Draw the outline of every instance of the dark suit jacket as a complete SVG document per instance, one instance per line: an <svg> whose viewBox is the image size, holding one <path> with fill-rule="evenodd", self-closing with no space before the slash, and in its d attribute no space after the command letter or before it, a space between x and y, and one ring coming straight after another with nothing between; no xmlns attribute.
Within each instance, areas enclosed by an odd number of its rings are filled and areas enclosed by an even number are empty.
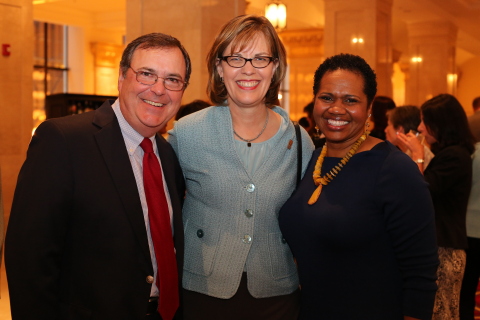
<svg viewBox="0 0 480 320"><path fill-rule="evenodd" d="M84 114L49 120L39 126L30 144L26 160L20 172L14 198L6 240L6 264L13 320L40 319L106 319L125 320L144 319L151 288L146 278L153 274L144 219L135 179L118 122L109 102L105 102L98 110ZM156 141L173 208L175 242L180 280L183 263L184 244L181 208L184 191L183 175L172 148L162 137L157 136Z"/></svg>
<svg viewBox="0 0 480 320"><path fill-rule="evenodd" d="M435 151L435 155L424 172L425 179L429 184L429 188L432 198L435 211L435 220L438 246L457 249L466 249L468 245L466 231L466 213L472 182L472 162L471 155L467 149L463 147L454 145L446 147L439 151Z"/></svg>

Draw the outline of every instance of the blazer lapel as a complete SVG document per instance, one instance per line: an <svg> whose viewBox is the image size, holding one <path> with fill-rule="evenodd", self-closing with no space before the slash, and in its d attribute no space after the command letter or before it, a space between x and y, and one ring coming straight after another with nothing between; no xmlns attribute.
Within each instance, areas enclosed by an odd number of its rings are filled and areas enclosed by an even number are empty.
<svg viewBox="0 0 480 320"><path fill-rule="evenodd" d="M178 251L178 246L183 246L183 226L181 212L182 209L181 202L183 198L183 194L178 193L183 191L178 183L177 179L183 179L183 176L177 177L174 163L176 160L173 149L163 137L157 135L156 138L157 147L161 162L162 168L165 178L170 195L171 204L172 204L174 231L176 235L182 235L179 237L175 237L175 244Z"/></svg>
<svg viewBox="0 0 480 320"><path fill-rule="evenodd" d="M119 124L111 107L110 103L106 102L97 110L93 123L102 128L95 134L95 138L114 182L118 193L134 232L140 245L141 251L150 262L150 254L144 218L136 182L126 148Z"/></svg>

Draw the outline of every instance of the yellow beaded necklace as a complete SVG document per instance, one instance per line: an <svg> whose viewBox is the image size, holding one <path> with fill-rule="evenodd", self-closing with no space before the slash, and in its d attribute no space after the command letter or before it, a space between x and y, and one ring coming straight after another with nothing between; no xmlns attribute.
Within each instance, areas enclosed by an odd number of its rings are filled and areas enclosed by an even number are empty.
<svg viewBox="0 0 480 320"><path fill-rule="evenodd" d="M319 157L317 160L313 174L313 179L316 186L318 186L312 195L308 202L309 205L316 203L321 193L323 186L325 186L330 182L331 182L356 152L360 146L366 139L370 132L366 130L353 145L346 155L342 158L338 164L322 177L321 176L321 168L325 157L327 152L327 145L325 144Z"/></svg>

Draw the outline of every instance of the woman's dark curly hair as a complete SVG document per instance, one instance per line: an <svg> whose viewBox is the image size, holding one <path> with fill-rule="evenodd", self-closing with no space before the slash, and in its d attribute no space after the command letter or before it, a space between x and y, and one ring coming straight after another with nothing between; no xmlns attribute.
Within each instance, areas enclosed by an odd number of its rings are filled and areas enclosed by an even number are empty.
<svg viewBox="0 0 480 320"><path fill-rule="evenodd" d="M422 118L428 133L438 141L433 143L431 147L433 154L449 146L458 145L465 147L471 154L474 152L475 139L470 130L466 114L459 101L453 96L449 94L440 94L427 101L421 106Z"/></svg>
<svg viewBox="0 0 480 320"><path fill-rule="evenodd" d="M367 63L364 59L357 55L341 53L327 58L317 69L314 76L313 92L315 97L319 90L321 80L326 73L340 69L345 70L355 73L363 77L364 81L364 89L363 91L367 97L367 105L370 106L377 92L377 87L376 74Z"/></svg>

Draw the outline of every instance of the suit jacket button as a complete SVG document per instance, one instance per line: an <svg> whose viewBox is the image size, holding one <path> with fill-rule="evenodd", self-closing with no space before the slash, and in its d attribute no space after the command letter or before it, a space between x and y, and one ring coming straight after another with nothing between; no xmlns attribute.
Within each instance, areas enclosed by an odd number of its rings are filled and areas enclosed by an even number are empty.
<svg viewBox="0 0 480 320"><path fill-rule="evenodd" d="M244 214L249 218L253 216L253 210L249 209L248 209L246 210L245 210Z"/></svg>
<svg viewBox="0 0 480 320"><path fill-rule="evenodd" d="M146 277L146 282L150 284L152 284L154 281L154 277L150 275Z"/></svg>
<svg viewBox="0 0 480 320"><path fill-rule="evenodd" d="M250 244L252 241L252 237L250 235L246 234L242 240L242 242L246 244Z"/></svg>
<svg viewBox="0 0 480 320"><path fill-rule="evenodd" d="M204 236L204 233L202 229L198 229L200 230L197 230L197 235L200 239L201 238Z"/></svg>

